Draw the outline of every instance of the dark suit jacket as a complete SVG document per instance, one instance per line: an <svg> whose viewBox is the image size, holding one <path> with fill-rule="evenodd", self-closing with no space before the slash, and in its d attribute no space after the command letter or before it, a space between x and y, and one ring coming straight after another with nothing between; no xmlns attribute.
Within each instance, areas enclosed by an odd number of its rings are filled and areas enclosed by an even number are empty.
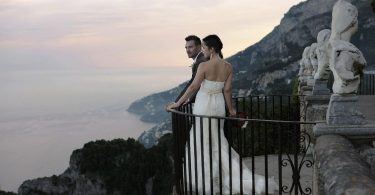
<svg viewBox="0 0 375 195"><path fill-rule="evenodd" d="M205 58L203 52L200 52L196 59L195 63L193 63L192 68L192 76L191 78L185 87L176 99L175 101L176 103L185 92L190 85L193 81L195 77L199 64L207 60ZM196 92L190 97L190 102L195 102Z"/></svg>

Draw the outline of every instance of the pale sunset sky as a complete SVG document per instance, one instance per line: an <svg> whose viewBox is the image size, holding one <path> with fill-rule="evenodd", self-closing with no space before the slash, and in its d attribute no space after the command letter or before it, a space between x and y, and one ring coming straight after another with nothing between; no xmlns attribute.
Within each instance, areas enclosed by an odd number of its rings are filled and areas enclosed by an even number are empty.
<svg viewBox="0 0 375 195"><path fill-rule="evenodd" d="M184 36L191 34L195 34L201 37L214 33L220 36L224 44L223 52L225 57L232 55L257 42L279 24L281 19L291 6L298 4L302 0L175 0L0 0L0 67L2 71L23 70L39 70L81 68L90 67L109 68L156 67L186 66L191 63L184 51Z"/></svg>

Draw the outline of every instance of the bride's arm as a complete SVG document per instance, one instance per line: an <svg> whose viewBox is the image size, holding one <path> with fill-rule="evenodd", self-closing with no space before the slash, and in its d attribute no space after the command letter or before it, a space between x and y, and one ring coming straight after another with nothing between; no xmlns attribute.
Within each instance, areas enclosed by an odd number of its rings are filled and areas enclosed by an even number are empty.
<svg viewBox="0 0 375 195"><path fill-rule="evenodd" d="M234 109L233 110L232 99L232 79L233 75L232 68L230 65L230 72L228 77L226 81L225 80L224 91L224 96L225 100L230 116L235 116L236 113Z"/></svg>
<svg viewBox="0 0 375 195"><path fill-rule="evenodd" d="M190 85L185 92L176 103L172 104L167 106L167 109L177 108L178 107L184 103L187 99L199 89L201 84L204 79L204 68L203 61L198 67L196 75L193 81Z"/></svg>

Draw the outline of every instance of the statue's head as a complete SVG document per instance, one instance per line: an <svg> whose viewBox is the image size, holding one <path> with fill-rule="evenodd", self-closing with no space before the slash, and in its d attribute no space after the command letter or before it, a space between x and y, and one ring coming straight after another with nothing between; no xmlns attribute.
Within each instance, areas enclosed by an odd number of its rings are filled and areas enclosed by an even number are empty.
<svg viewBox="0 0 375 195"><path fill-rule="evenodd" d="M323 80L327 80L330 72L329 67L328 48L327 49L329 39L331 34L331 30L327 29L324 29L319 32L317 36L317 47L316 51L318 67L317 71L315 72L314 79Z"/></svg>
<svg viewBox="0 0 375 195"><path fill-rule="evenodd" d="M332 15L332 22L331 26L332 28L332 32L331 39L335 40L339 40L350 41L351 36L357 31L358 27L358 11L356 7L350 3L344 0L338 0L334 6L333 8Z"/></svg>
<svg viewBox="0 0 375 195"><path fill-rule="evenodd" d="M314 68L315 70L315 66L317 66L318 65L316 51L317 47L317 43L312 43L312 45L310 47L309 53L309 57L311 64Z"/></svg>
<svg viewBox="0 0 375 195"><path fill-rule="evenodd" d="M331 30L329 29L324 29L320 31L317 36L317 41L318 45L319 45L329 40L331 34Z"/></svg>
<svg viewBox="0 0 375 195"><path fill-rule="evenodd" d="M310 50L310 46L309 46L305 48L302 55L302 59L306 59L308 56Z"/></svg>
<svg viewBox="0 0 375 195"><path fill-rule="evenodd" d="M302 62L305 69L306 73L303 74L307 75L311 75L312 69L312 65L310 59L310 51L311 47L309 46L305 48L303 52Z"/></svg>

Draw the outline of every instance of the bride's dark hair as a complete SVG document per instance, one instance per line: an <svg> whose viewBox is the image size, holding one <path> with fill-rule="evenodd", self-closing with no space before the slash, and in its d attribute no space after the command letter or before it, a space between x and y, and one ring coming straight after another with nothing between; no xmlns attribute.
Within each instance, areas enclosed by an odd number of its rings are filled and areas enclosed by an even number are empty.
<svg viewBox="0 0 375 195"><path fill-rule="evenodd" d="M203 41L208 48L212 48L214 49L216 53L218 53L221 58L223 58L223 54L222 54L221 50L223 47L223 45L220 39L217 35L213 34L214 35L209 35L204 38L203 37Z"/></svg>

